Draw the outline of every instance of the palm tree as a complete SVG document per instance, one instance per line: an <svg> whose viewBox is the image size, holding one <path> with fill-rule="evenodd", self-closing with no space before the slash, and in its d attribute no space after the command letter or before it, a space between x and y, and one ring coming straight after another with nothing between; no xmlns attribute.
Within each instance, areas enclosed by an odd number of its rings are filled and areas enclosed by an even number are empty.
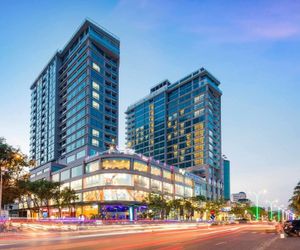
<svg viewBox="0 0 300 250"><path fill-rule="evenodd" d="M300 181L299 181L294 189L293 195L289 201L290 203L289 205L292 210L299 216L300 216Z"/></svg>

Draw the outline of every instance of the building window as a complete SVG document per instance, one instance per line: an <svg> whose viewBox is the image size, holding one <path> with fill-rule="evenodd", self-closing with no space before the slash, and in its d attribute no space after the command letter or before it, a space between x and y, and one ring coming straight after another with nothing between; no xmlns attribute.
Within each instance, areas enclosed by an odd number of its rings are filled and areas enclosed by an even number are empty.
<svg viewBox="0 0 300 250"><path fill-rule="evenodd" d="M99 141L98 140L93 138L92 141L92 145L98 147L99 145Z"/></svg>
<svg viewBox="0 0 300 250"><path fill-rule="evenodd" d="M67 157L66 162L69 163L75 161L75 155L70 155L72 156Z"/></svg>
<svg viewBox="0 0 300 250"><path fill-rule="evenodd" d="M84 178L83 183L84 181L84 188L88 188L96 186L99 186L100 184L100 175L98 174L99 175L95 175Z"/></svg>
<svg viewBox="0 0 300 250"><path fill-rule="evenodd" d="M151 173L152 175L161 176L161 168L155 166L151 166Z"/></svg>
<svg viewBox="0 0 300 250"><path fill-rule="evenodd" d="M59 182L59 173L52 175L52 181L55 182Z"/></svg>
<svg viewBox="0 0 300 250"><path fill-rule="evenodd" d="M100 68L98 64L94 62L92 63L92 67L95 71L100 72Z"/></svg>
<svg viewBox="0 0 300 250"><path fill-rule="evenodd" d="M148 170L148 165L145 163L138 161L134 161L134 170L142 172L147 172Z"/></svg>
<svg viewBox="0 0 300 250"><path fill-rule="evenodd" d="M133 179L131 174L121 173L106 173L100 175L100 183L97 184L100 185L114 185L119 186L117 185L124 186L133 186Z"/></svg>
<svg viewBox="0 0 300 250"><path fill-rule="evenodd" d="M85 172L88 173L90 173L98 170L99 168L99 162L97 161L89 163L88 163L85 168Z"/></svg>
<svg viewBox="0 0 300 250"><path fill-rule="evenodd" d="M80 166L74 167L71 169L72 178L77 176L81 176L83 173L83 168L81 164Z"/></svg>
<svg viewBox="0 0 300 250"><path fill-rule="evenodd" d="M184 186L176 184L175 185L175 194L178 195L184 196Z"/></svg>
<svg viewBox="0 0 300 250"><path fill-rule="evenodd" d="M98 105L100 104L95 101L92 101L92 105L94 108L99 110L100 106Z"/></svg>
<svg viewBox="0 0 300 250"><path fill-rule="evenodd" d="M50 171L50 170L49 166L48 168L46 168L42 171L45 173Z"/></svg>
<svg viewBox="0 0 300 250"><path fill-rule="evenodd" d="M134 185L140 187L144 188L149 189L149 178L138 175L135 175L134 178Z"/></svg>
<svg viewBox="0 0 300 250"><path fill-rule="evenodd" d="M102 161L102 168L105 169L125 169L129 170L130 168L130 160L124 159L106 159Z"/></svg>
<svg viewBox="0 0 300 250"><path fill-rule="evenodd" d="M61 177L60 175L61 179L59 180L63 181L66 180L70 178L70 170L69 169L61 172Z"/></svg>
<svg viewBox="0 0 300 250"><path fill-rule="evenodd" d="M175 181L183 183L184 181L183 176L179 174L175 174Z"/></svg>
<svg viewBox="0 0 300 250"><path fill-rule="evenodd" d="M185 184L189 186L193 186L193 180L191 178L185 177Z"/></svg>
<svg viewBox="0 0 300 250"><path fill-rule="evenodd" d="M163 177L167 179L171 180L171 172L166 170L163 170Z"/></svg>
<svg viewBox="0 0 300 250"><path fill-rule="evenodd" d="M99 137L99 131L95 129L92 129L92 135L95 137Z"/></svg>
<svg viewBox="0 0 300 250"><path fill-rule="evenodd" d="M85 150L83 150L81 151L76 154L76 158L78 159L84 157L85 157L86 153Z"/></svg>
<svg viewBox="0 0 300 250"><path fill-rule="evenodd" d="M173 185L169 183L163 183L163 191L164 193L168 193L173 194Z"/></svg>
<svg viewBox="0 0 300 250"><path fill-rule="evenodd" d="M155 191L162 191L162 182L158 180L152 179L151 180L151 189Z"/></svg>
<svg viewBox="0 0 300 250"><path fill-rule="evenodd" d="M99 100L99 94L97 92L93 91L92 90L92 94L93 98Z"/></svg>
<svg viewBox="0 0 300 250"><path fill-rule="evenodd" d="M93 190L95 191L91 191L85 192L83 194L83 201L87 202L90 201L102 201L103 199L103 193L102 189L100 194L100 190Z"/></svg>
<svg viewBox="0 0 300 250"><path fill-rule="evenodd" d="M94 89L98 91L100 90L100 88L99 84L94 81L92 83L93 90Z"/></svg>

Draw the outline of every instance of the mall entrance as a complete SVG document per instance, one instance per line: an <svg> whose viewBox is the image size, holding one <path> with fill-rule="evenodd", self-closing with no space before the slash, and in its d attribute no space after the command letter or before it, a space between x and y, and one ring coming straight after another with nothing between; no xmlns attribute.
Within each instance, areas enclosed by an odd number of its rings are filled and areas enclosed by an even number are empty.
<svg viewBox="0 0 300 250"><path fill-rule="evenodd" d="M79 216L80 210L82 211L82 216L83 214L85 218L90 219L111 220L132 220L143 219L147 210L147 206L141 205L127 205L115 204L111 205L105 204L95 204L91 205L87 205L82 207L82 210L78 208L76 212L77 216Z"/></svg>

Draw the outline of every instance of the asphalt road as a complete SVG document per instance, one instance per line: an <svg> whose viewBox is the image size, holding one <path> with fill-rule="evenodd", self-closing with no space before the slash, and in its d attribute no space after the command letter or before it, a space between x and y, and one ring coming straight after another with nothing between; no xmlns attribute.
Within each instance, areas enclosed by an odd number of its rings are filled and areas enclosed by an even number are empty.
<svg viewBox="0 0 300 250"><path fill-rule="evenodd" d="M137 233L133 231L118 232L117 236L94 232L86 233L74 232L66 234L44 234L39 237L38 233L33 237L25 239L17 238L8 240L4 239L0 240L0 249L50 250L67 249L77 250L80 249L89 249L87 250L100 249L124 250L131 249L159 249L168 250L191 249L217 249L228 250L241 249L246 250L250 249L261 250L295 250L300 250L300 237L280 239L278 235L266 231L266 226L237 225L235 226L227 226L211 228L198 228L179 230L148 231Z"/></svg>

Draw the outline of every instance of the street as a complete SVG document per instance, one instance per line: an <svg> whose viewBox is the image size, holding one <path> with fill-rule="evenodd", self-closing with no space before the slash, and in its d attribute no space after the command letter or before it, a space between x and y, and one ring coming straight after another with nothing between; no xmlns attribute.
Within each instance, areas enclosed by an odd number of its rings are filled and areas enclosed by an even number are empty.
<svg viewBox="0 0 300 250"><path fill-rule="evenodd" d="M37 232L17 233L9 235L0 238L0 249L25 249L27 250L36 249L42 250L53 249L111 249L115 250L138 249L213 249L220 249L224 250L228 249L256 249L260 250L267 249L277 250L284 249L299 249L300 245L300 238L290 238L280 239L279 235L272 232L273 226L263 225L231 225L233 226L201 227L192 227L185 229L171 230L167 228L154 228L147 226L142 230L136 228L121 230L112 229L109 231L97 230L78 232L79 231L69 232Z"/></svg>

